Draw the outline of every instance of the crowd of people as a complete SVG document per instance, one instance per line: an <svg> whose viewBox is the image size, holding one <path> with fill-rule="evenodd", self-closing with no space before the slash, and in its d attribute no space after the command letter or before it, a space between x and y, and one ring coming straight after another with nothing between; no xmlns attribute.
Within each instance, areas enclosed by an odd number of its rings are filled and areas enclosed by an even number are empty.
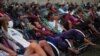
<svg viewBox="0 0 100 56"><path fill-rule="evenodd" d="M87 4L84 4L83 0L82 2L79 6L77 3L67 3L63 4L57 3L53 4L48 1L45 5L40 5L33 2L29 4L25 3L21 3L13 2L12 3L8 5L2 4L0 4L0 52L0 56L16 56L20 54L21 54L24 56L60 56L59 54L57 55L54 49L48 42L52 43L53 44L57 47L59 51L63 51L69 54L69 56L74 56L79 54L81 49L80 46L83 45L86 47L89 46L96 46L96 43L94 43L95 39L98 39L100 36L100 3L95 4L91 4L89 1ZM77 46L79 47L76 47Z"/></svg>

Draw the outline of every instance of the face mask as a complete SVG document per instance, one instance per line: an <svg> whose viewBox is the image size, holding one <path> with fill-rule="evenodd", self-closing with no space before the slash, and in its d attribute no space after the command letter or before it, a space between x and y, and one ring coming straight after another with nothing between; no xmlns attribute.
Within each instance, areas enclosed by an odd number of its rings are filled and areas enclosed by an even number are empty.
<svg viewBox="0 0 100 56"><path fill-rule="evenodd" d="M64 12L68 14L70 12L68 11Z"/></svg>
<svg viewBox="0 0 100 56"><path fill-rule="evenodd" d="M74 9L71 13L71 15L74 15L74 11L75 13Z"/></svg>
<svg viewBox="0 0 100 56"><path fill-rule="evenodd" d="M13 27L13 21L9 21L8 23L8 27L11 28Z"/></svg>

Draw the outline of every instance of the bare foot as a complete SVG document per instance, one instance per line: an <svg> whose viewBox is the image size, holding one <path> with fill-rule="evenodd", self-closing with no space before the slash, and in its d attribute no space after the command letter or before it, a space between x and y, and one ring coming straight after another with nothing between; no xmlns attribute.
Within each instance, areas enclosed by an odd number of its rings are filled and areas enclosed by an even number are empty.
<svg viewBox="0 0 100 56"><path fill-rule="evenodd" d="M95 43L89 43L89 45L93 46L97 46L96 45Z"/></svg>

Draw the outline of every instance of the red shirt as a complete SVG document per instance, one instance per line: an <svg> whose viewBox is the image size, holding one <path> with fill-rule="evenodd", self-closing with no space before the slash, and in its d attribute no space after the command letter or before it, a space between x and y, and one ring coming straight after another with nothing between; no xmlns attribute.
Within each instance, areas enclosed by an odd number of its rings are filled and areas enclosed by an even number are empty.
<svg viewBox="0 0 100 56"><path fill-rule="evenodd" d="M32 24L34 24L34 22L39 22L39 21L38 17L30 13L28 16L29 16L29 19Z"/></svg>
<svg viewBox="0 0 100 56"><path fill-rule="evenodd" d="M73 16L69 14L68 13L65 17L66 22L67 21L71 21L72 24L75 25L79 22L79 20Z"/></svg>
<svg viewBox="0 0 100 56"><path fill-rule="evenodd" d="M0 11L0 17L4 16L6 14L4 12Z"/></svg>
<svg viewBox="0 0 100 56"><path fill-rule="evenodd" d="M53 34L51 31L45 28L41 28L41 30L40 28L38 32L42 35L40 36L52 36Z"/></svg>

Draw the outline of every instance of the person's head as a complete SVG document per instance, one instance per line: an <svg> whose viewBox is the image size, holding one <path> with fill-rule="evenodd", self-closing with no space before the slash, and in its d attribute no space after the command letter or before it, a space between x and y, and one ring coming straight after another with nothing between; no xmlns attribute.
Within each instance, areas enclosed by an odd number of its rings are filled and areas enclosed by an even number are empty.
<svg viewBox="0 0 100 56"><path fill-rule="evenodd" d="M26 6L26 2L24 2L23 1L22 6Z"/></svg>
<svg viewBox="0 0 100 56"><path fill-rule="evenodd" d="M90 2L87 2L87 5L90 6Z"/></svg>
<svg viewBox="0 0 100 56"><path fill-rule="evenodd" d="M82 15L84 14L82 9L79 8L76 13L77 14L80 16L84 16Z"/></svg>
<svg viewBox="0 0 100 56"><path fill-rule="evenodd" d="M50 11L48 14L48 20L52 21L53 19L52 15L53 17L53 13Z"/></svg>
<svg viewBox="0 0 100 56"><path fill-rule="evenodd" d="M1 27L5 28L3 29L7 31L8 25L8 21L11 19L6 15L0 18L0 27Z"/></svg>
<svg viewBox="0 0 100 56"><path fill-rule="evenodd" d="M73 11L73 8L68 8L69 14Z"/></svg>
<svg viewBox="0 0 100 56"><path fill-rule="evenodd" d="M39 8L39 4L34 4L34 5L33 9L36 10L40 9Z"/></svg>
<svg viewBox="0 0 100 56"><path fill-rule="evenodd" d="M56 14L53 15L54 20L59 20L60 19L60 15Z"/></svg>
<svg viewBox="0 0 100 56"><path fill-rule="evenodd" d="M42 25L38 22L34 22L35 26L39 28L42 28Z"/></svg>
<svg viewBox="0 0 100 56"><path fill-rule="evenodd" d="M83 3L85 2L82 0L82 4Z"/></svg>

